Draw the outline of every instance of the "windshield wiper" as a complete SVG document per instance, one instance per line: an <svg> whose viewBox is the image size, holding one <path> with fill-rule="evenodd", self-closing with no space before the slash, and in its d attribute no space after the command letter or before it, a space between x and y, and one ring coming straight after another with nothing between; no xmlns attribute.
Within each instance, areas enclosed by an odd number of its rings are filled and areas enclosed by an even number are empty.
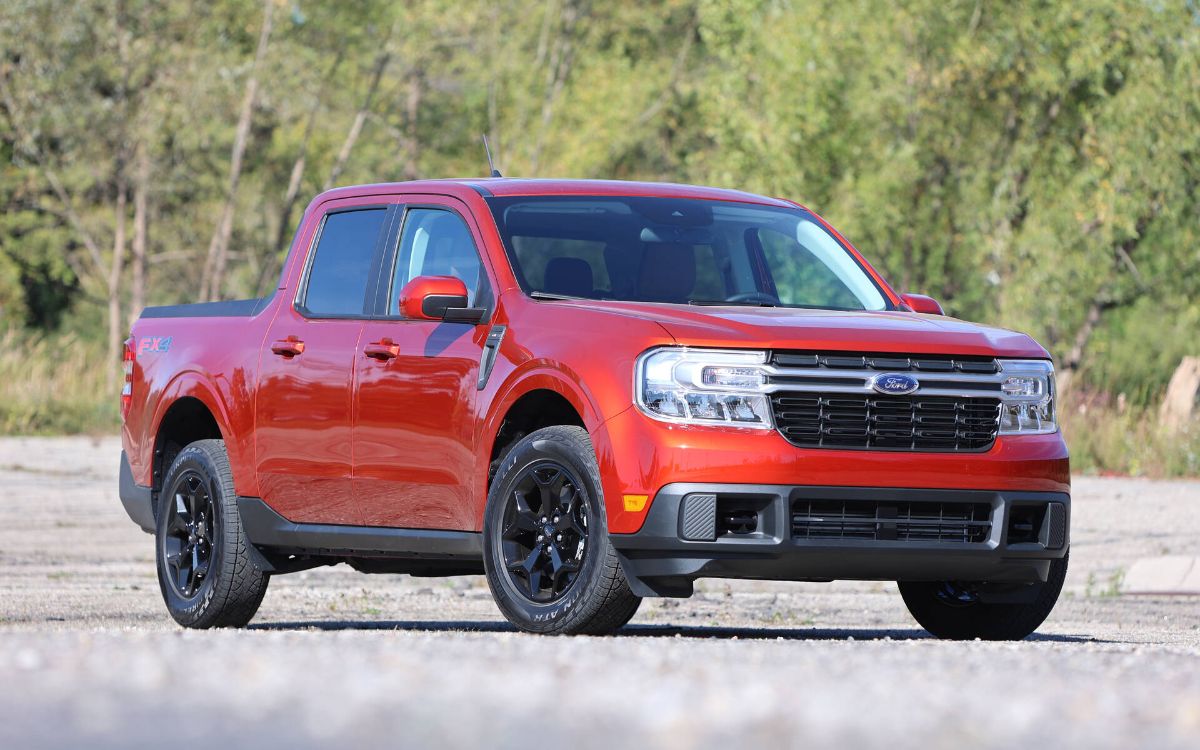
<svg viewBox="0 0 1200 750"><path fill-rule="evenodd" d="M741 301L711 300L694 300L688 300L688 305L703 306L740 306L763 307L772 308L780 306L778 304L762 301L745 300Z"/></svg>
<svg viewBox="0 0 1200 750"><path fill-rule="evenodd" d="M583 297L553 293L541 291L534 291L529 293L529 296L534 299L543 300L576 300L587 299Z"/></svg>

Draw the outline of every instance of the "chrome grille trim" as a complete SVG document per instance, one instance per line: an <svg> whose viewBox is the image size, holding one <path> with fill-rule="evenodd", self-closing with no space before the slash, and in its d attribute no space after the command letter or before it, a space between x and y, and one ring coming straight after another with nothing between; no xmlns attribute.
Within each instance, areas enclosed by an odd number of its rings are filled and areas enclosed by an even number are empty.
<svg viewBox="0 0 1200 750"><path fill-rule="evenodd" d="M999 397L1005 376L998 360L967 360L916 356L888 355L791 354L777 351L762 368L767 377L763 391L769 393L783 391L832 392L862 395L875 393L870 384L872 378L883 373L892 372L910 374L921 383L916 393L925 396L967 397ZM811 366L784 366L779 363L800 361L813 362ZM963 367L994 368L994 372L963 371ZM927 369L935 362L949 368L944 370ZM860 361L862 366L848 367L844 365Z"/></svg>
<svg viewBox="0 0 1200 750"><path fill-rule="evenodd" d="M867 370L840 370L784 368L768 365L763 367L768 380L762 390L771 393L779 391L802 391L839 392L863 395L876 392L870 386L871 378L889 371ZM971 397L990 396L999 397L1005 376L1001 373L986 375L959 373L922 373L913 376L922 384L916 393L931 396Z"/></svg>
<svg viewBox="0 0 1200 750"><path fill-rule="evenodd" d="M774 352L765 366L766 384L762 390L769 394L775 430L795 446L807 448L922 452L972 453L989 450L998 436L1002 387L1005 378L1000 361L914 355L811 354ZM900 394L879 393L872 386L872 379L890 373L902 374L919 381L917 390Z"/></svg>

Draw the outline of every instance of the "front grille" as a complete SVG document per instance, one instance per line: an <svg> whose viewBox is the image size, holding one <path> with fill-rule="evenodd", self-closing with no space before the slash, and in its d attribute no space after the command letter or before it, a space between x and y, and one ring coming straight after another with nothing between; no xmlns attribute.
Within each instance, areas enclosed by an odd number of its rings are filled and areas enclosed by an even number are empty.
<svg viewBox="0 0 1200 750"><path fill-rule="evenodd" d="M856 353L816 353L777 351L772 353L771 364L785 368L824 369L855 369L885 371L951 372L981 374L992 374L1001 371L995 358L931 355L864 354Z"/></svg>
<svg viewBox="0 0 1200 750"><path fill-rule="evenodd" d="M776 426L783 437L796 446L810 448L865 449L907 451L948 452L984 451L992 446L998 430L1000 402L997 398L974 397L862 395L833 391L778 391L770 397Z"/></svg>
<svg viewBox="0 0 1200 750"><path fill-rule="evenodd" d="M801 500L792 503L792 539L857 539L879 541L982 543L988 539L991 528L991 504L975 502L894 502L862 500Z"/></svg>

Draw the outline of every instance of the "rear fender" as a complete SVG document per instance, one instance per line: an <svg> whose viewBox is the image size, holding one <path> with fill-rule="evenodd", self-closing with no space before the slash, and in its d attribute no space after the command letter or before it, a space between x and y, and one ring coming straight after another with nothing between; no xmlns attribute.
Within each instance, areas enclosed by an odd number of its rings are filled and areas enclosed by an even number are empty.
<svg viewBox="0 0 1200 750"><path fill-rule="evenodd" d="M253 439L237 440L230 437L239 434L232 429L229 410L219 391L198 371L185 371L175 376L164 389L157 402L147 447L150 453L142 468L143 475L138 477L138 482L152 483L153 453L165 416L176 402L183 398L193 398L204 404L216 422L226 446L234 481L235 489L239 495L255 495L257 490L253 465Z"/></svg>

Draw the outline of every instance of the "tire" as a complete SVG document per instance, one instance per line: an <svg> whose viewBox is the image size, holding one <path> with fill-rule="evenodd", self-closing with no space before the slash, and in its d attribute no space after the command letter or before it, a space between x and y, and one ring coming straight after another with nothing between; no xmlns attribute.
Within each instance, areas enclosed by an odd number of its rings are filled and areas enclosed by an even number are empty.
<svg viewBox="0 0 1200 750"><path fill-rule="evenodd" d="M483 532L485 568L490 589L501 612L514 626L529 633L605 635L616 631L633 617L642 601L632 593L607 536L605 512L596 457L586 430L571 426L554 426L537 430L519 441L505 457L492 483L486 507Z"/></svg>
<svg viewBox="0 0 1200 750"><path fill-rule="evenodd" d="M156 535L156 559L160 589L169 613L181 625L188 628L245 627L258 611L270 578L251 561L249 544L242 530L228 457L222 440L203 440L189 444L175 457L166 475L159 501Z"/></svg>
<svg viewBox="0 0 1200 750"><path fill-rule="evenodd" d="M1037 590L1032 601L1021 603L989 603L975 600L968 585L946 582L900 582L898 586L904 601L911 614L923 628L940 639L961 640L1021 640L1032 634L1044 621L1053 609L1063 586L1068 565L1069 554L1060 559L1052 561L1047 582L1034 584Z"/></svg>

